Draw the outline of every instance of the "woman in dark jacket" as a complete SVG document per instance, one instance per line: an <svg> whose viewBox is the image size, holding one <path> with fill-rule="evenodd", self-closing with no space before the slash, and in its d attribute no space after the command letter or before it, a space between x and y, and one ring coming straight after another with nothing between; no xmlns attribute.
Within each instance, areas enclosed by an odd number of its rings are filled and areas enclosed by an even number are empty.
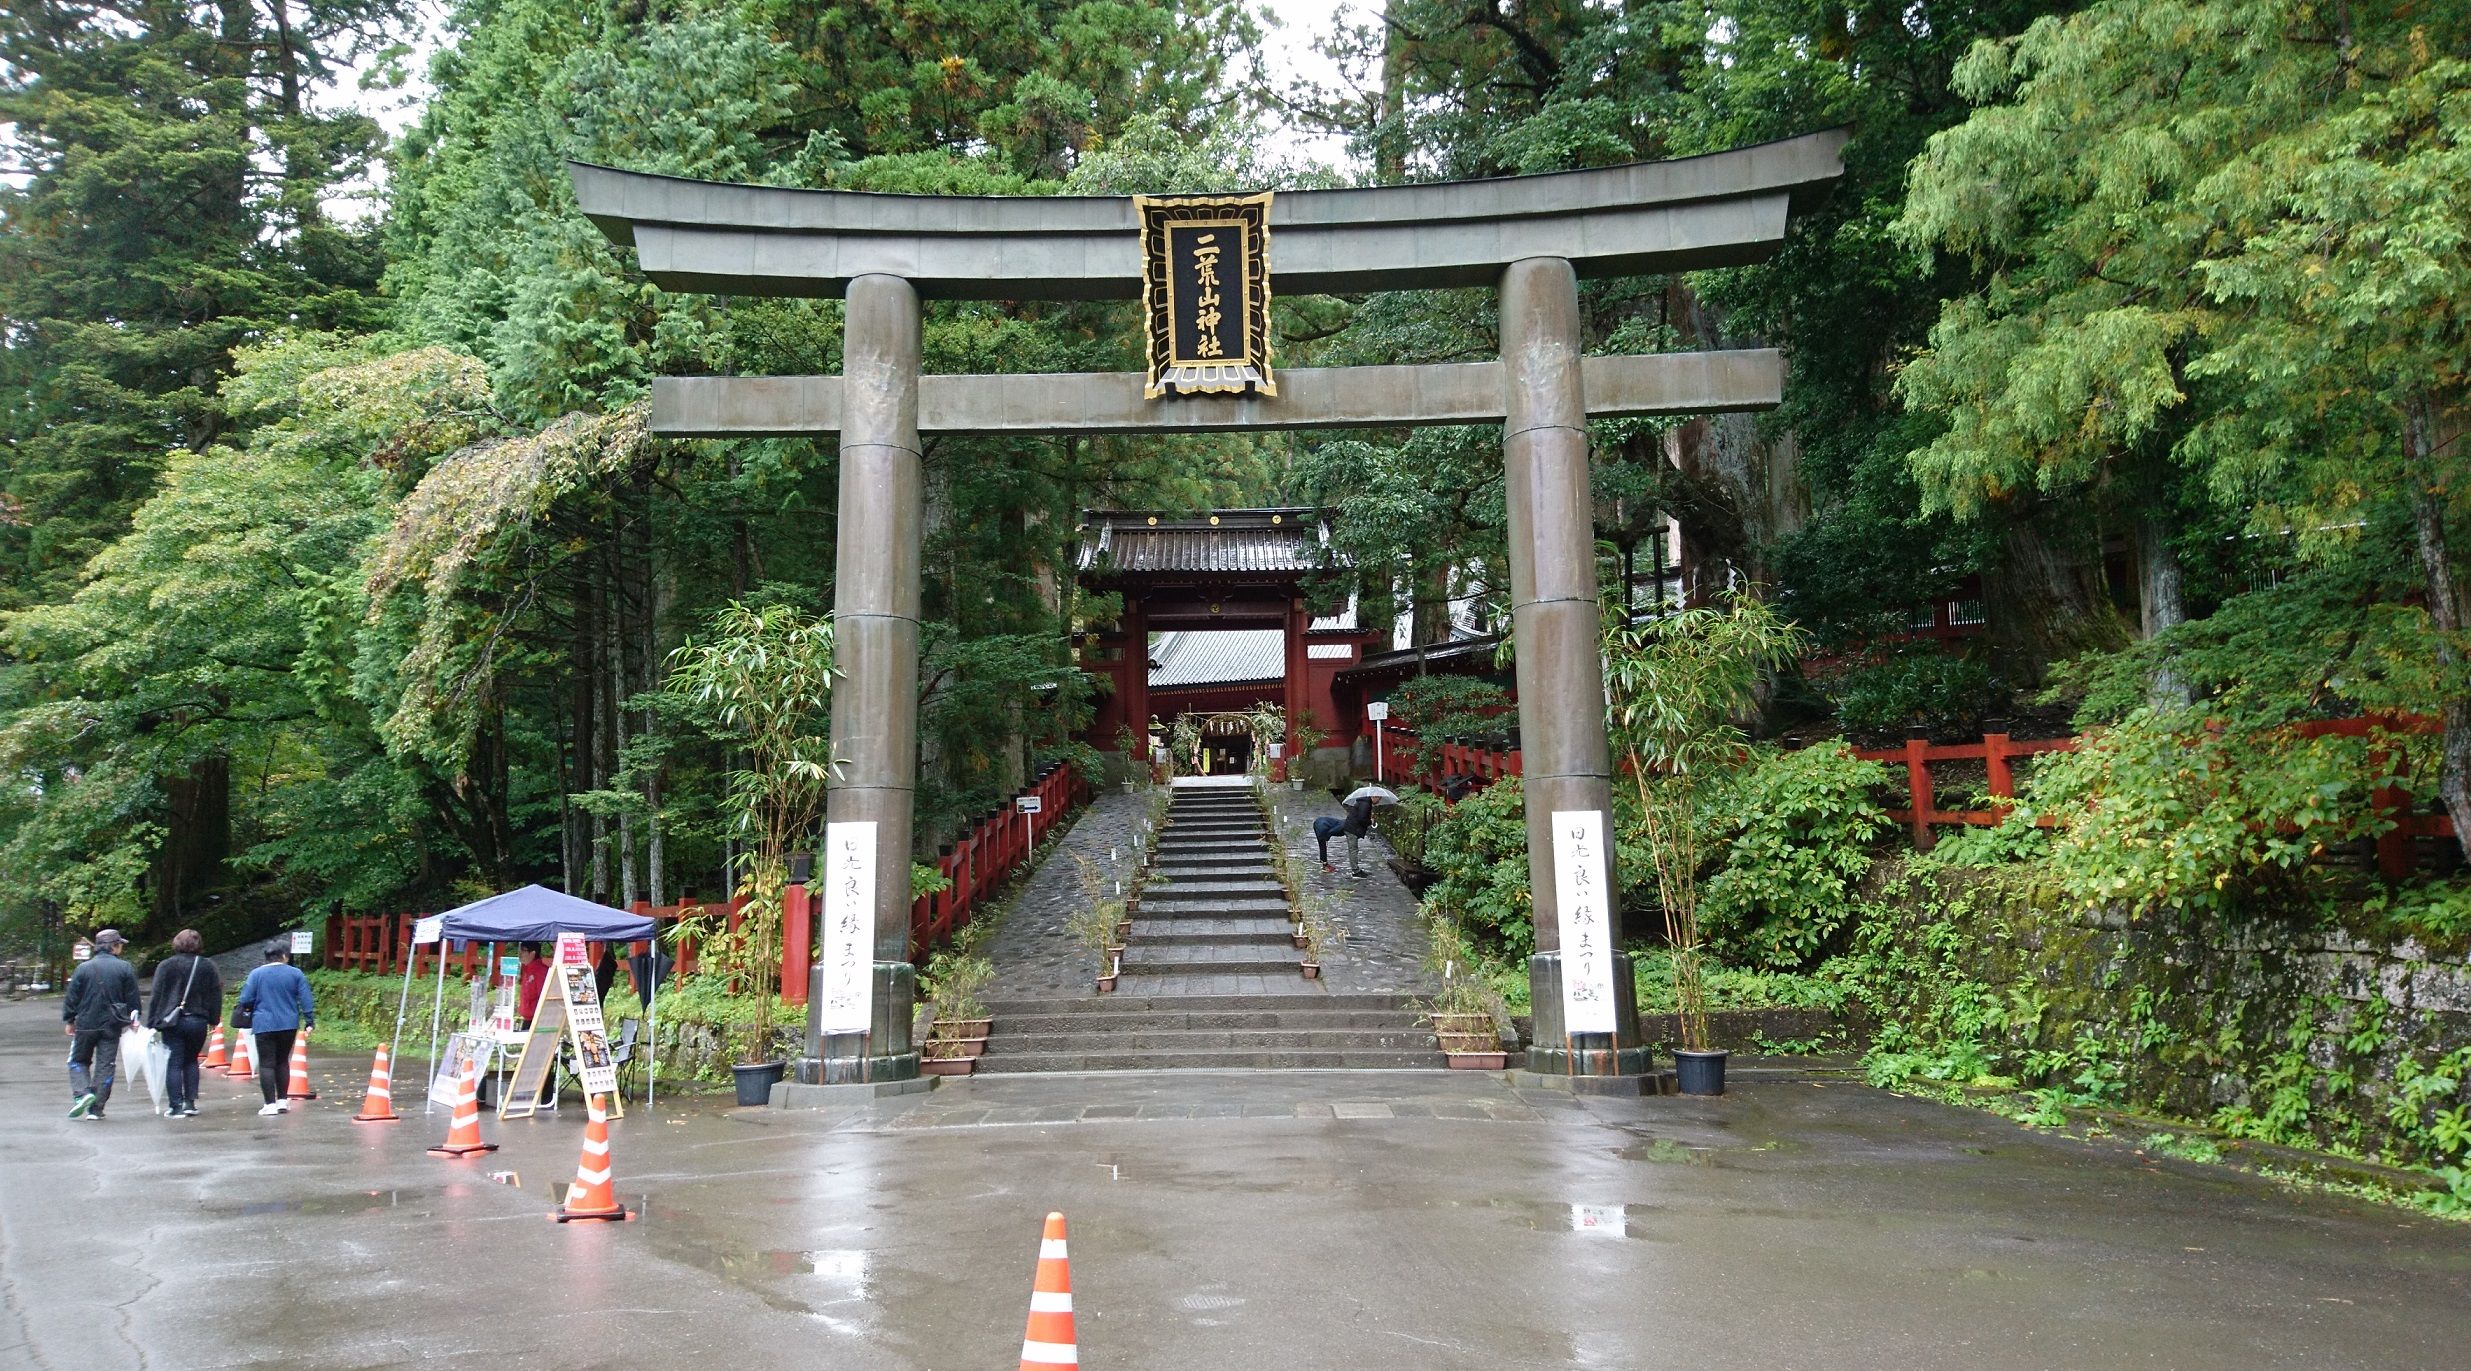
<svg viewBox="0 0 2471 1371"><path fill-rule="evenodd" d="M145 1022L157 1030L169 1051L165 1088L167 1117L195 1117L198 1113L199 1074L198 1057L214 1024L221 1022L222 988L217 965L202 956L202 937L195 929L184 929L173 938L173 954L155 968Z"/></svg>

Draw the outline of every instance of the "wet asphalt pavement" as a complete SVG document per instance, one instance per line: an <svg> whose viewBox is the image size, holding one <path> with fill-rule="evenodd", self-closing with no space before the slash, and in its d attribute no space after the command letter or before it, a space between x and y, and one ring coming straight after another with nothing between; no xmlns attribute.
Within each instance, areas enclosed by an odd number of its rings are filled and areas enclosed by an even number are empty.
<svg viewBox="0 0 2471 1371"><path fill-rule="evenodd" d="M641 1222L558 1225L545 1219L575 1167L581 1116L483 1126L503 1151L459 1163L424 1154L446 1129L404 1082L399 1125L352 1124L366 1062L319 1061L321 1101L263 1120L235 1081L207 1080L204 1118L163 1121L123 1098L105 1124L69 1122L56 1000L0 1005L0 1368L431 1367L998 1368L1016 1364L1043 1213L1067 1212L1083 1366L1168 1371L1435 1368L2461 1368L2471 1365L2471 1230L2372 1205L2293 1192L2239 1174L2029 1134L1995 1118L1834 1083L1762 1081L1719 1101L1577 1101L1468 1072L989 1078L851 1113L776 1114L701 1101L634 1113L612 1128L617 1189Z"/></svg>

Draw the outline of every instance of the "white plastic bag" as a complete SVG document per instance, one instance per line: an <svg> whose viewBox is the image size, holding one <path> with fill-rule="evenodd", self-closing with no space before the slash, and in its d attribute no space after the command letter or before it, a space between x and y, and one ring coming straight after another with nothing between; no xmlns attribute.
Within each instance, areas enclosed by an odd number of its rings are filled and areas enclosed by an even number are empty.
<svg viewBox="0 0 2471 1371"><path fill-rule="evenodd" d="M131 1082L145 1085L157 1114L164 1108L166 1097L163 1070L155 1066L152 1053L160 1047L159 1034L131 1023L120 1036L119 1072Z"/></svg>

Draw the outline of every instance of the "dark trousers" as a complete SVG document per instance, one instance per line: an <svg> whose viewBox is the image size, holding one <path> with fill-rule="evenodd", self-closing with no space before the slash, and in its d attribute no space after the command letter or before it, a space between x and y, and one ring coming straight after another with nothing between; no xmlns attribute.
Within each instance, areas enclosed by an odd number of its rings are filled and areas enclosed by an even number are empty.
<svg viewBox="0 0 2471 1371"><path fill-rule="evenodd" d="M108 1103L116 1076L121 1030L116 1027L102 1030L78 1030L74 1037L69 1067L73 1100L90 1093L97 1098L91 1112L101 1114Z"/></svg>
<svg viewBox="0 0 2471 1371"><path fill-rule="evenodd" d="M288 1064L298 1029L260 1030L255 1033L254 1047L257 1054L257 1072L264 1103L273 1104L282 1101L288 1081Z"/></svg>
<svg viewBox="0 0 2471 1371"><path fill-rule="evenodd" d="M1343 828L1343 820L1325 816L1314 819L1313 830L1318 845L1320 860L1326 866L1329 862L1329 842L1332 837L1339 835Z"/></svg>
<svg viewBox="0 0 2471 1371"><path fill-rule="evenodd" d="M165 1085L167 1109L193 1107L198 1099L200 1074L198 1060L211 1026L202 1015L182 1011L170 1025L159 1030L169 1054Z"/></svg>

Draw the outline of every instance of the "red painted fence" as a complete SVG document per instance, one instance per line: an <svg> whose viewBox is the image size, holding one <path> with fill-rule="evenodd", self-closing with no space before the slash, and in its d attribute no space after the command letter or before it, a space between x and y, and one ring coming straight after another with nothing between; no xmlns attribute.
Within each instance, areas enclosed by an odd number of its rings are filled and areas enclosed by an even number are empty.
<svg viewBox="0 0 2471 1371"><path fill-rule="evenodd" d="M1011 803L980 818L934 864L952 883L944 892L917 897L912 906L911 955L917 959L949 940L1091 791L1087 784L1068 763L1053 770L1019 793L1040 798L1040 813L1024 815ZM326 920L322 966L399 975L410 956L415 977L431 972L439 946L412 946L413 923L423 914L337 915ZM656 907L639 900L630 909L658 920L663 938L671 938L671 925L685 923L671 944L680 976L696 971L695 925L721 919L734 931L744 899L725 902L684 902ZM473 945L444 953L448 968L467 978L484 967L485 948ZM794 1004L805 1001L806 977L784 975L783 992ZM790 949L784 948L784 973L800 964ZM628 951L641 952L645 945L637 941Z"/></svg>
<svg viewBox="0 0 2471 1371"><path fill-rule="evenodd" d="M1855 751L1857 757L1905 768L1908 805L1887 810L1889 816L1906 825L1918 849L1932 846L1934 826L1995 826L2005 819L2015 794L2014 761L2035 755L2076 750L2081 739L2073 737L2017 741L2004 732L1992 732L1973 743L1935 744L1918 735L1898 748ZM1522 757L1517 749L1492 749L1464 743L1443 743L1437 751L1435 766L1414 767L1424 747L1412 730L1388 721L1376 726L1376 744L1384 749L1385 775L1395 783L1439 790L1440 776L1470 776L1478 789L1498 778L1522 774ZM2379 787L2370 798L2393 822L2375 842L2379 872L2396 880L2410 875L2414 838L2455 836L2449 817L2413 812L2407 792L2398 787ZM1940 809L1935 800L1934 763L1982 761L1992 805L1979 809ZM2423 734L2440 731L2442 722L2429 716L2371 716L2306 722L2293 726L2301 736L2369 736L2382 732Z"/></svg>

